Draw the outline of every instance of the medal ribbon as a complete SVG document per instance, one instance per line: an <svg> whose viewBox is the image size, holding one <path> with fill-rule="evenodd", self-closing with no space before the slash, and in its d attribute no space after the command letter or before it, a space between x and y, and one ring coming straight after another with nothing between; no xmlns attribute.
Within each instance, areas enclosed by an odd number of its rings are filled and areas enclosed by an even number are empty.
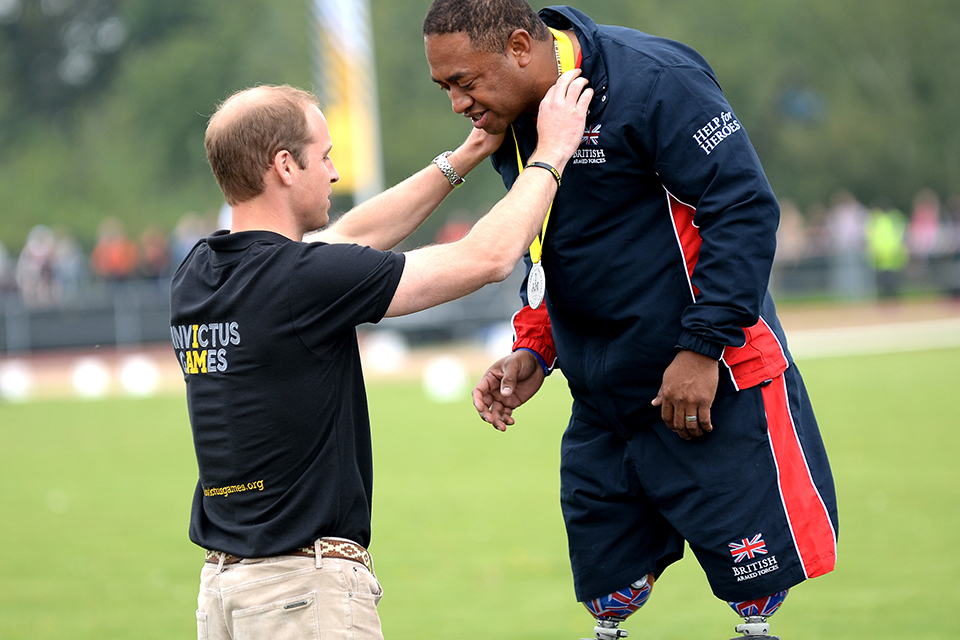
<svg viewBox="0 0 960 640"><path fill-rule="evenodd" d="M556 40L559 53L561 68L564 73L578 67L574 57L574 49L573 44L567 34L561 31L549 28Z"/></svg>
<svg viewBox="0 0 960 640"><path fill-rule="evenodd" d="M561 31L550 28L551 32L556 40L557 50L562 72L566 72L576 68L573 44L567 35ZM541 259L543 244L552 209L552 202L544 221L541 234L536 237L530 247L530 255L533 263L539 263ZM524 169L524 165L515 131L511 124L511 130L515 143L519 170L521 174Z"/></svg>

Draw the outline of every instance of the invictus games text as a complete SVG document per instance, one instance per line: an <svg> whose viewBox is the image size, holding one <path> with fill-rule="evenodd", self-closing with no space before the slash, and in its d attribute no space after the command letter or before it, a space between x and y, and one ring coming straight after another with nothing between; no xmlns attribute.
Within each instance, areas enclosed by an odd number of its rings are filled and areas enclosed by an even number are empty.
<svg viewBox="0 0 960 640"><path fill-rule="evenodd" d="M243 484L233 485L222 487L217 487L203 488L203 493L205 497L228 496L234 493L240 493L248 491L263 491L264 487L264 480Z"/></svg>
<svg viewBox="0 0 960 640"><path fill-rule="evenodd" d="M172 341L182 368L185 374L204 374L227 371L229 364L229 349L241 343L239 323L234 322L222 322L218 323L171 326Z"/></svg>

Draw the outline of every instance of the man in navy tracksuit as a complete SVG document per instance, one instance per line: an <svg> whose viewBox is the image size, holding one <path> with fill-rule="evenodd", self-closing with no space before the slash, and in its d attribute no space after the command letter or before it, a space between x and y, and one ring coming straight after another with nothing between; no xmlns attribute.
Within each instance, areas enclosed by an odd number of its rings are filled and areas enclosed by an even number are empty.
<svg viewBox="0 0 960 640"><path fill-rule="evenodd" d="M747 635L768 633L764 619L777 609L791 586L834 569L838 523L833 482L816 421L767 289L780 210L755 151L705 59L685 45L624 28L599 25L570 7L552 7L535 14L524 0L435 0L424 22L426 52L433 80L448 92L455 111L472 119L476 127L506 136L492 162L509 189L536 145L537 98L568 68L579 67L595 91L581 145L568 166L541 238L531 248L522 308L515 317L514 353L491 366L473 393L480 416L501 430L514 423L511 412L536 392L553 367L561 366L574 399L573 412L562 442L561 495L577 598L599 619L598 638L644 603L656 578L690 546L706 572L714 592L748 620L737 629Z"/></svg>

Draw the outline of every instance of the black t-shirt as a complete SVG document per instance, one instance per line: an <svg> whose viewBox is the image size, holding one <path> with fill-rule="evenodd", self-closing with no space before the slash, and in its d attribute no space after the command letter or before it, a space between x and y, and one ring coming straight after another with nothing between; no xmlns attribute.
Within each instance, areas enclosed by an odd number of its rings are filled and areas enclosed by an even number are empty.
<svg viewBox="0 0 960 640"><path fill-rule="evenodd" d="M398 286L404 263L403 255L358 246L296 242L269 231L235 233L219 232L198 243L173 275L171 294L171 333L175 351L183 369L199 472L190 525L190 539L202 547L245 557L274 556L308 544L320 536L346 537L366 547L369 543L372 488L372 453L368 413L355 327L382 319Z"/></svg>

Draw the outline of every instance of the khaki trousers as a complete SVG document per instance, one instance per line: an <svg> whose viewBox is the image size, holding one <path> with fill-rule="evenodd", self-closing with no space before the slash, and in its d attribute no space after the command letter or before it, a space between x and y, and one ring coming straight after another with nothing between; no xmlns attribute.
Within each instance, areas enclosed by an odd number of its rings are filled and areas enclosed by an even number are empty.
<svg viewBox="0 0 960 640"><path fill-rule="evenodd" d="M201 575L197 615L198 640L267 640L271 639L298 640L383 640L377 609L382 590L375 576L361 563L338 558L281 556L272 558L242 560L234 564L205 563Z"/></svg>

